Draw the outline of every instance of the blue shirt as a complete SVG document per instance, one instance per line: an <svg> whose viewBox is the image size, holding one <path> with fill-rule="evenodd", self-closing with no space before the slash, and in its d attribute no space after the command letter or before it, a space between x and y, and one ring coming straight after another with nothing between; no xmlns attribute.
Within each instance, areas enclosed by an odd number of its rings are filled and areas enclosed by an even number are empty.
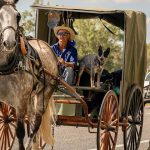
<svg viewBox="0 0 150 150"><path fill-rule="evenodd" d="M57 43L51 46L52 49L55 53L57 57L59 57L64 58L62 59L66 62L72 62L73 64L77 64L77 51L75 47L74 47L70 44L67 45L66 50L65 48L62 52L59 48L59 43ZM64 66L62 66L62 67L64 71Z"/></svg>

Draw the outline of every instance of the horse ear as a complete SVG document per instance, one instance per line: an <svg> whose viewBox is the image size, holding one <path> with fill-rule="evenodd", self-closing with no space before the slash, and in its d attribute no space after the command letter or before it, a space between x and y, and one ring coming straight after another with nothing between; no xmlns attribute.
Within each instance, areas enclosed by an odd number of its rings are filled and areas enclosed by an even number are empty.
<svg viewBox="0 0 150 150"><path fill-rule="evenodd" d="M16 4L19 0L3 0L4 2L12 4Z"/></svg>
<svg viewBox="0 0 150 150"><path fill-rule="evenodd" d="M106 57L107 58L110 52L110 48L107 48L104 52L104 57Z"/></svg>
<svg viewBox="0 0 150 150"><path fill-rule="evenodd" d="M15 5L19 0L14 0Z"/></svg>
<svg viewBox="0 0 150 150"><path fill-rule="evenodd" d="M100 44L98 51L98 56L101 57L102 53L103 53L101 45Z"/></svg>
<svg viewBox="0 0 150 150"><path fill-rule="evenodd" d="M4 1L2 0L0 0L0 7L4 5Z"/></svg>

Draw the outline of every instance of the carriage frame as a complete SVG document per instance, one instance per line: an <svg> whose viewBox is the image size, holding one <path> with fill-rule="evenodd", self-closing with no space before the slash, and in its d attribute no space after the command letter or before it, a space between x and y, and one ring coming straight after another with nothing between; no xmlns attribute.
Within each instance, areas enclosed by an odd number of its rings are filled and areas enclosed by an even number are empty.
<svg viewBox="0 0 150 150"><path fill-rule="evenodd" d="M85 87L77 86L79 87L69 85L59 77L53 76L50 72L45 69L45 73L49 75L55 79L59 84L63 86L63 91L61 88L57 88L66 94L64 96L54 95L55 103L60 104L65 104L75 106L75 115L58 114L57 125L84 126L88 127L90 133L90 128L97 128L97 150L107 150L109 149L114 150L116 145L119 126L121 126L123 132L124 150L137 150L139 146L143 127L144 105L142 93L143 86L146 69L146 19L145 14L141 12L118 10L92 9L74 8L54 6L55 7L36 5L31 6L37 10L36 19L36 38L46 41L50 44L55 42L54 33L47 26L47 13L50 11L55 11L63 14L67 14L66 21L69 20L69 14L76 18L90 18L94 17L99 16L100 19L103 19L122 29L124 32L124 41L123 64L123 68L122 81L120 86L121 92L119 98L119 100L115 93L112 89L105 90L97 87ZM82 91L84 90L96 93L106 93L103 99L100 107L98 116L96 119L89 116L88 107L84 97L76 91ZM15 121L15 112L14 115L10 114L13 122ZM45 144L41 143L41 147L44 148ZM13 145L14 140L12 140L11 145ZM3 108L7 107L4 104ZM11 122L10 118L9 120L10 121L5 123ZM11 149L12 146L8 147ZM14 139L14 136L11 137Z"/></svg>
<svg viewBox="0 0 150 150"><path fill-rule="evenodd" d="M61 7L38 6L33 6L37 11L36 37L46 41L51 44L55 42L53 32L47 28L44 32L40 29L45 25L47 19L44 15L46 12L53 11L66 14L74 17L75 18L91 18L96 16L109 22L118 27L124 31L124 37L123 68L123 72L121 86L121 92L118 100L117 96L115 95L114 91L110 90L106 91L102 89L87 87L72 87L68 85L60 80L59 84L60 83L71 93L71 97L75 97L75 100L70 99L66 97L61 96L55 98L55 102L61 104L65 104L76 105L76 110L81 104L83 108L84 116L68 116L65 114L58 115L58 119L57 124L62 125L85 126L90 128L97 127L97 149L115 149L117 138L118 127L121 126L123 131L124 149L138 149L142 132L143 120L144 111L143 113L144 108L142 93L144 78L146 70L146 36L146 30L145 17L144 13L140 12L119 10L90 9L75 8ZM96 93L106 92L100 107L98 119L95 123L95 119L91 119L88 115L88 107L85 101L84 97L80 96L76 91L82 91L84 90L93 91ZM109 135L105 134L103 138L103 143L101 135L106 131L108 131ZM140 28L134 23L135 19L140 25ZM113 110L107 108L111 105L114 106ZM138 67L137 66L138 62L144 64ZM138 131L133 132L133 128L129 128L132 126ZM141 55L140 59L138 58L137 53ZM67 22L71 18L65 18ZM142 36L139 38L136 32ZM139 43L133 43L135 39ZM136 72L132 74L132 68ZM73 24L69 24L71 28ZM132 59L132 62L127 61ZM80 114L80 111L75 113ZM133 137L134 140L128 137ZM43 19L41 26L41 19ZM141 44L145 44L142 47ZM133 25L135 27L130 27ZM143 73L141 76L141 71ZM106 114L106 117L103 115ZM114 133L114 135L110 134ZM107 145L111 145L110 147ZM129 47L132 46L132 48ZM137 106L134 105L137 104Z"/></svg>

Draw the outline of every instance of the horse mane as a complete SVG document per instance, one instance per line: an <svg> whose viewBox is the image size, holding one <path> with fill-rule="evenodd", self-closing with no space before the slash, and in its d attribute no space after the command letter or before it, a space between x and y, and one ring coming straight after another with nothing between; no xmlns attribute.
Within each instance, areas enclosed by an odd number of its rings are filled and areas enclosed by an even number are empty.
<svg viewBox="0 0 150 150"><path fill-rule="evenodd" d="M0 7L1 7L6 4L12 4L12 5L17 3L19 0L0 0Z"/></svg>

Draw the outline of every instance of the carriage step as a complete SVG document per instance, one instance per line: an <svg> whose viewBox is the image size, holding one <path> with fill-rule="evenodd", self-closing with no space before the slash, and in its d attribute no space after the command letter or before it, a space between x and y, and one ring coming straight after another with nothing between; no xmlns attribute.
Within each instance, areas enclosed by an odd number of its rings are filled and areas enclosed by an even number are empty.
<svg viewBox="0 0 150 150"><path fill-rule="evenodd" d="M81 126L86 127L90 127L90 125L87 119L85 118L87 117L75 116L66 116L58 115L57 123L55 124L60 125L64 125L77 126L75 127ZM97 127L96 123L94 127L93 125L94 128Z"/></svg>
<svg viewBox="0 0 150 150"><path fill-rule="evenodd" d="M55 100L54 99L55 103L59 103L70 104L81 104L81 102L76 100L68 100L63 99L59 100Z"/></svg>
<svg viewBox="0 0 150 150"><path fill-rule="evenodd" d="M77 103L74 103L75 104L81 103L79 102L79 99L73 97L69 95L53 95L53 98L54 98L55 102L57 102L58 101L58 103L61 103L62 102L62 103L67 103L63 101L77 101ZM80 98L84 99L84 96L80 96ZM62 101L60 102L60 101ZM73 104L72 102L71 102ZM69 104L70 104L70 103Z"/></svg>

